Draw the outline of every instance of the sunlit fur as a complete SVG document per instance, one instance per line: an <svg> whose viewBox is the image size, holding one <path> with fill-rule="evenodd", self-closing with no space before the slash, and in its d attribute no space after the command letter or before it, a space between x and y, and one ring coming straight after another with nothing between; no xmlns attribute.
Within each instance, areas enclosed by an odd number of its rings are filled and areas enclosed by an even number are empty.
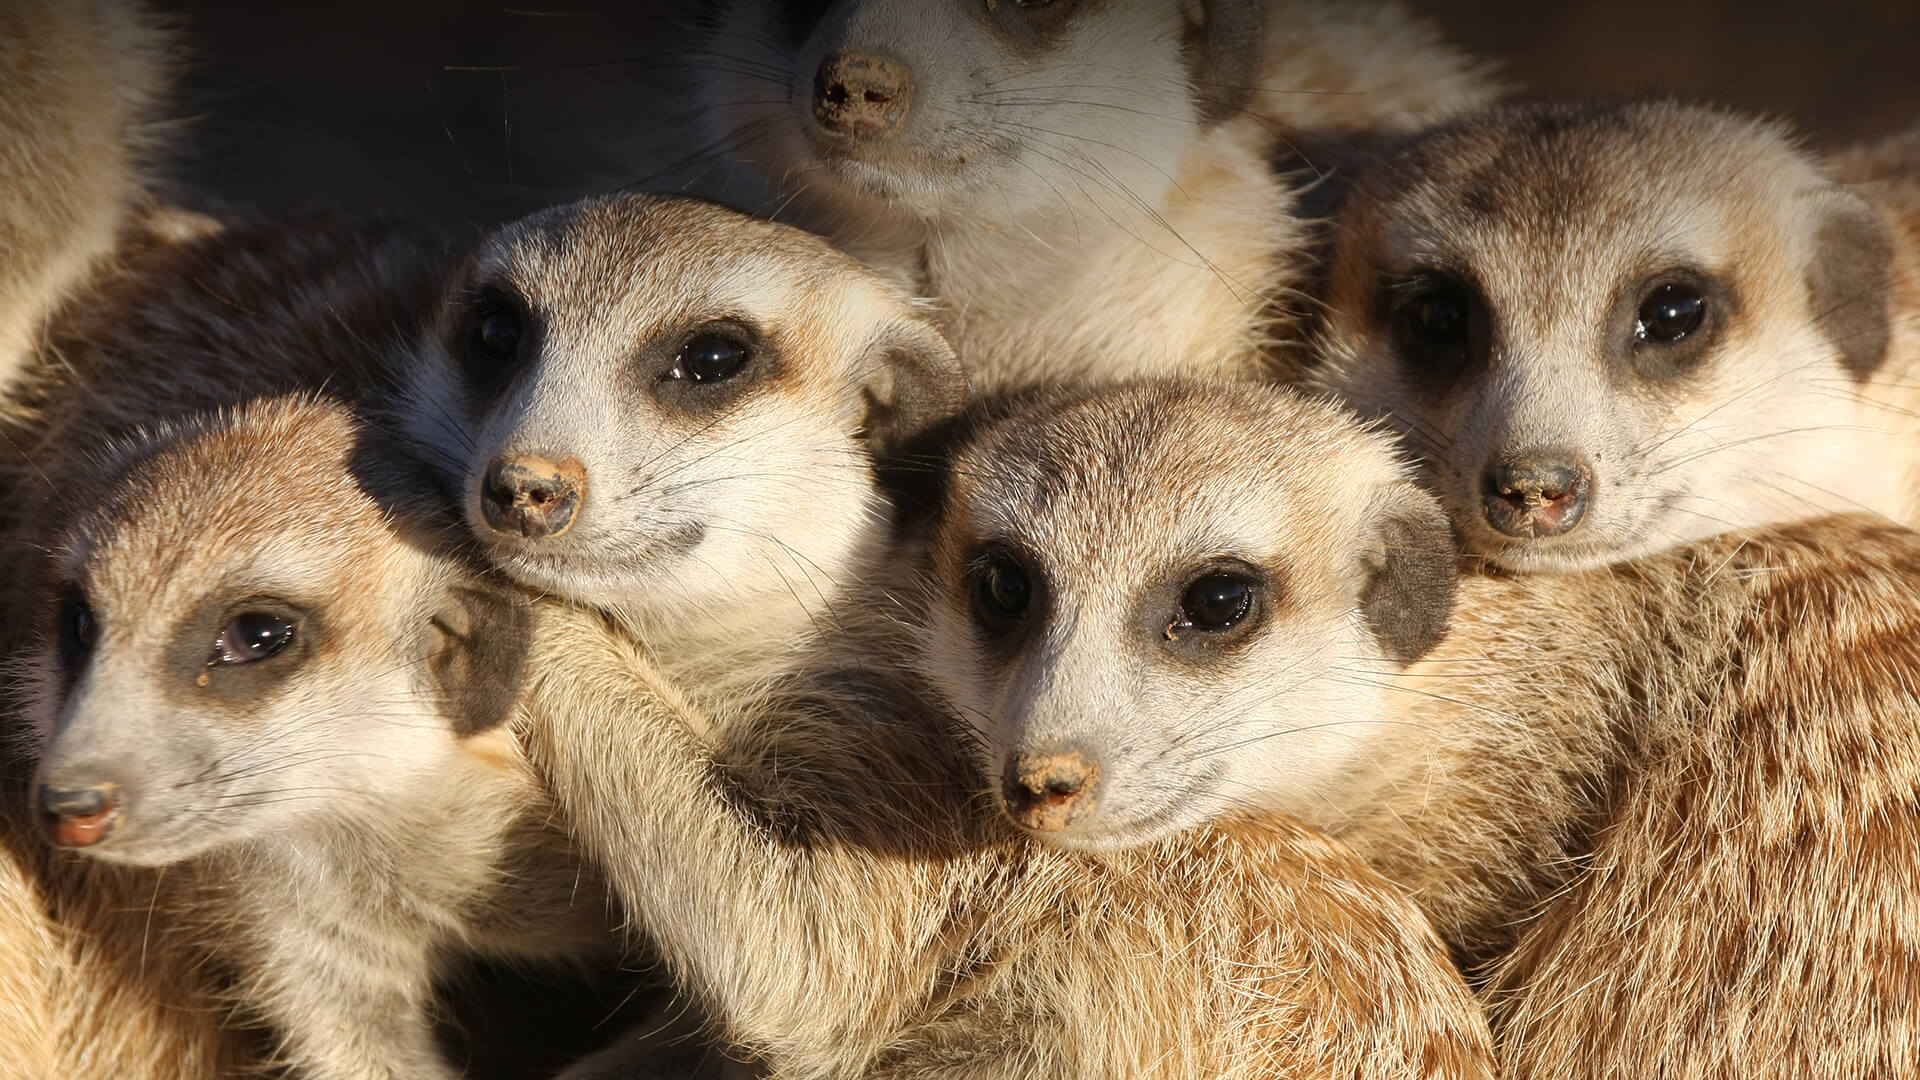
<svg viewBox="0 0 1920 1080"><path fill-rule="evenodd" d="M600 857L634 922L716 1023L718 1037L782 1077L1491 1077L1481 1019L1436 939L1395 889L1338 846L1288 819L1244 818L1175 841L1120 853L1071 853L1019 837L985 797L957 727L883 664L862 657L899 657L910 646L875 611L865 611L865 641L851 632L823 634L795 671L758 702L705 712L656 670L645 650L596 615L551 604L541 610L528 702L531 747L585 849ZM886 595L844 595L850 618Z"/></svg>
<svg viewBox="0 0 1920 1080"><path fill-rule="evenodd" d="M1254 806L1297 814L1314 811L1380 734L1366 725L1382 704L1341 672L1387 663L1358 610L1370 563L1391 542L1380 527L1397 508L1440 512L1413 484L1387 433L1362 429L1341 410L1267 387L1226 394L1197 383L1149 382L1032 405L989 427L958 451L931 551L926 620L917 663L974 730L987 776L999 778L1014 754L1078 750L1101 769L1097 802L1047 840L1075 847L1112 848L1166 837L1234 807ZM1168 649L1175 600L1182 586L1224 558L1255 569L1266 577L1255 634L1215 656L1202 632L1187 632L1200 653ZM982 623L975 601L981 555L997 547L1016 552L1034 584L1033 612L1004 636Z"/></svg>
<svg viewBox="0 0 1920 1080"><path fill-rule="evenodd" d="M1306 379L1400 429L1472 550L1514 571L1562 571L1607 564L1743 526L1838 510L1865 509L1920 522L1920 441L1913 416L1920 401L1914 198L1889 206L1901 168L1896 154L1861 170L1884 177L1882 192L1837 182L1779 126L1708 108L1648 102L1629 106L1515 106L1473 116L1388 155L1363 177L1338 219L1319 357ZM1424 270L1445 272L1480 289L1491 312L1488 353L1454 378L1422 370L1395 349L1388 285ZM1552 538L1517 538L1495 531L1482 511L1483 474L1495 461L1545 448L1583 455L1593 466L1590 503L1578 527ZM1652 275L1687 267L1726 287L1709 301L1706 351L1691 372L1653 379L1626 364L1639 292ZM1811 283L1821 270L1881 280L1858 295L1824 296ZM1885 356L1845 360L1889 332Z"/></svg>
<svg viewBox="0 0 1920 1080"><path fill-rule="evenodd" d="M83 854L114 864L160 869L152 888L177 875L192 886L166 892L163 933L202 942L201 966L232 972L231 1006L271 1026L276 1057L308 1077L453 1077L432 1036L432 982L454 956L471 951L535 960L584 956L607 941L603 902L572 864L563 835L545 828L545 796L506 725L462 736L454 728L480 688L444 681L436 655L463 648L461 635L506 631L464 600L485 587L439 550L417 514L383 505L361 487L354 466L365 432L339 407L290 400L256 405L224 417L167 426L114 448L121 475L100 489L97 507L56 544L54 581L85 592L98 623L97 644L75 669L45 645L34 653L30 714L39 737L39 783L118 782L122 809L117 827ZM182 637L209 609L244 611L265 605L299 612L287 653L230 672L181 659ZM284 673L258 691L221 689L278 663ZM138 940L101 940L101 950L137 949Z"/></svg>
<svg viewBox="0 0 1920 1080"><path fill-rule="evenodd" d="M867 549L885 509L874 491L866 446L871 408L907 381L899 356L945 368L953 395L961 387L949 347L913 304L815 237L700 202L628 196L563 208L510 227L484 245L410 374L406 424L434 453L479 545L500 568L528 586L613 611L660 652L660 662L716 693L779 662L780 642L809 627ZM501 455L529 452L585 465L586 491L577 522L564 535L529 541L493 531L481 515L481 490L489 463ZM681 341L721 317L752 325L765 339L738 397L711 414L687 407L662 377ZM503 390L490 397L473 387L455 352L468 341L466 293L485 284L506 288L521 298L543 327Z"/></svg>
<svg viewBox="0 0 1920 1080"><path fill-rule="evenodd" d="M959 0L848 0L828 6L809 33L791 35L778 2L736 0L722 5L698 74L714 154L727 159L725 194L821 232L937 305L977 384L989 386L1166 371L1247 373L1299 275L1306 228L1288 213L1294 200L1273 166L1284 132L1323 128L1407 128L1487 100L1486 74L1396 5L1266 4L1264 37L1221 34L1222 61L1188 47L1209 20L1258 26L1261 0L1060 3L1031 17L1066 25L1042 42L1016 45L989 24L1028 17L1018 7ZM905 64L915 73L914 99L900 134L844 153L811 135L814 74L823 56L838 50L869 51Z"/></svg>
<svg viewBox="0 0 1920 1080"><path fill-rule="evenodd" d="M160 143L159 118L177 62L174 33L140 0L6 0L0 4L0 87L5 90L6 107L0 110L0 387L4 387L31 351L42 323L114 245L118 234L142 212L148 200L153 159Z"/></svg>
<svg viewBox="0 0 1920 1080"><path fill-rule="evenodd" d="M1216 805L1268 805L1283 799L1412 892L1457 952L1489 1006L1507 1077L1757 1076L1862 1078L1910 1073L1920 1030L1920 951L1920 611L1911 585L1920 569L1920 535L1863 514L1740 532L1603 569L1563 575L1468 576L1461 580L1449 635L1411 666L1384 665L1329 631L1327 648L1299 659L1250 646L1184 676L1163 665L1161 698L1183 695L1181 709L1108 704L1082 732L1102 736L1092 747L1148 760L1134 790L1158 794L1206 759L1312 760L1328 728L1345 736L1321 782L1311 788L1276 770ZM1015 416L1027 454L1092 462L1114 481L1061 483L1049 504L1031 500L1005 524L1054 565L1100 567L1115 578L1183 556L1186 536L1234 536L1249 506L1329 522L1369 496L1337 446L1326 411L1296 406L1289 420L1248 400L1263 392L1219 386L1166 395L1154 423L1141 423L1138 388L1114 390L1107 405L1052 419ZM1287 590L1305 610L1353 588L1338 577L1358 537L1324 533L1293 525ZM956 478L960 504L1021 508L1016 485L989 502L967 485L995 490L1020 471L988 466L981 481ZM1124 481L1197 440L1214 451L1179 480ZM963 678L972 653L935 640L933 661ZM1289 704L1298 686L1327 683L1318 713ZM1128 656L1110 645L1105 676L1127 686ZM1350 603L1317 614L1323 625L1359 615ZM1224 752L1211 741L1221 724L1237 725Z"/></svg>

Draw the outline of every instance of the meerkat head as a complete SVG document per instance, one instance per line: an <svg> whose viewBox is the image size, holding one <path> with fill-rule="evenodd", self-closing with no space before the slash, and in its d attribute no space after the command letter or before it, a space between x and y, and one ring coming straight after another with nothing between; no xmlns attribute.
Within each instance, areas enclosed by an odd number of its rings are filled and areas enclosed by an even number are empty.
<svg viewBox="0 0 1920 1080"><path fill-rule="evenodd" d="M724 143L776 184L873 217L902 212L921 219L1016 220L1036 212L1063 213L1088 200L1125 218L1171 184L1180 159L1196 138L1244 108L1258 81L1265 6L1261 0L850 0L793 4L767 0L725 0L702 72L702 95Z"/></svg>
<svg viewBox="0 0 1920 1080"><path fill-rule="evenodd" d="M635 196L588 202L543 214L506 230L486 245L449 302L414 389L415 422L457 486L467 522L495 565L525 584L612 610L645 628L728 633L739 619L766 617L770 605L823 594L872 535L879 507L869 454L872 444L905 435L959 405L965 384L951 347L903 296L816 237L704 203Z"/></svg>
<svg viewBox="0 0 1920 1080"><path fill-rule="evenodd" d="M1566 570L1612 562L1745 524L1802 514L1826 475L1852 386L1875 372L1887 349L1891 241L1865 201L1824 178L1779 127L1712 110L1660 103L1613 107L1520 106L1492 110L1422 138L1362 176L1342 215L1328 283L1325 338L1316 379L1404 432L1471 549L1512 570Z"/></svg>
<svg viewBox="0 0 1920 1080"><path fill-rule="evenodd" d="M1013 821L1053 842L1093 848L1146 842L1243 804L1307 811L1364 758L1380 735L1377 677L1425 654L1443 633L1451 615L1457 555L1444 513L1409 478L1388 435L1368 429L1345 411L1267 387L1146 382L1055 400L987 425L956 449L929 545L929 603L920 662L930 680L969 723Z"/></svg>
<svg viewBox="0 0 1920 1080"><path fill-rule="evenodd" d="M42 644L31 659L32 713L39 744L35 799L50 840L125 864L161 865L248 840L281 835L316 817L358 816L376 830L395 793L446 768L447 755L508 718L517 689L526 621L524 602L506 586L490 586L429 548L361 486L354 469L362 431L339 407L283 398L138 438L117 449L119 479L54 549L41 617Z"/></svg>

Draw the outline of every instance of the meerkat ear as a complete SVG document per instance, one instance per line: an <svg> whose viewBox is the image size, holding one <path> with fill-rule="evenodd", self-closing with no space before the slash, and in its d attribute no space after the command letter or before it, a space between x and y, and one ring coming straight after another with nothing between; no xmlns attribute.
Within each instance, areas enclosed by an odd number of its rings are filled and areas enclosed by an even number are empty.
<svg viewBox="0 0 1920 1080"><path fill-rule="evenodd" d="M1814 324L1837 349L1841 365L1859 382L1870 378L1886 359L1890 336L1889 294L1892 286L1893 245L1886 226L1870 204L1854 192L1842 189L1824 197L1806 275L1809 307Z"/></svg>
<svg viewBox="0 0 1920 1080"><path fill-rule="evenodd" d="M953 347L933 324L917 319L902 318L892 321L873 339L866 395L868 406L864 429L877 457L884 456L958 412L967 403L967 378Z"/></svg>
<svg viewBox="0 0 1920 1080"><path fill-rule="evenodd" d="M520 691L531 630L531 613L527 600L514 589L501 584L469 582L449 587L430 621L434 640L428 667L455 734L467 737L489 729L509 719Z"/></svg>
<svg viewBox="0 0 1920 1080"><path fill-rule="evenodd" d="M1359 597L1362 614L1386 657L1404 665L1420 659L1444 637L1450 622L1458 581L1458 544L1447 518L1436 501L1409 482L1398 482L1387 490L1363 562L1367 576Z"/></svg>
<svg viewBox="0 0 1920 1080"><path fill-rule="evenodd" d="M1182 0L1183 25L1182 54L1203 125L1212 127L1246 110L1259 84L1264 51L1266 0Z"/></svg>

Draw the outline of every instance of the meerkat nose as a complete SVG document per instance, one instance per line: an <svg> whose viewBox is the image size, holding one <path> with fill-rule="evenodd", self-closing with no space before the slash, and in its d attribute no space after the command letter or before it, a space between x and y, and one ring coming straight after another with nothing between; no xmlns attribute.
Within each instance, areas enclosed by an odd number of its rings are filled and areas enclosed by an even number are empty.
<svg viewBox="0 0 1920 1080"><path fill-rule="evenodd" d="M495 459L486 473L481 509L488 525L496 531L531 539L558 536L570 529L577 518L586 482L586 468L574 457L557 464L532 454Z"/></svg>
<svg viewBox="0 0 1920 1080"><path fill-rule="evenodd" d="M1098 763L1075 751L1057 751L1046 753L1017 753L1008 760L1003 777L1003 797L1009 814L1017 824L1038 831L1060 831L1085 816L1097 802L1095 794L1101 773Z"/></svg>
<svg viewBox="0 0 1920 1080"><path fill-rule="evenodd" d="M875 55L856 53L845 53L826 56L816 74L814 92L814 116L820 127L828 133L866 140L888 138L898 131L910 107L913 91L913 75L907 65Z"/></svg>
<svg viewBox="0 0 1920 1080"><path fill-rule="evenodd" d="M118 785L111 782L79 786L41 785L38 792L43 827L52 843L65 847L88 847L104 839L118 822L120 805Z"/></svg>
<svg viewBox="0 0 1920 1080"><path fill-rule="evenodd" d="M1589 501L1591 470L1584 460L1567 452L1547 451L1503 461L1487 469L1483 479L1483 506L1487 522L1506 535L1525 538L1548 537L1572 531L1582 520Z"/></svg>

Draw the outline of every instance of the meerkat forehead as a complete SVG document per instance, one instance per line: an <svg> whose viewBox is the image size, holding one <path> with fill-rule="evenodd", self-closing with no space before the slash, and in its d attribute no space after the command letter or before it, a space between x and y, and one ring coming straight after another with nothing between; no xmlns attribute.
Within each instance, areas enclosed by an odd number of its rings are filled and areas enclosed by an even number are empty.
<svg viewBox="0 0 1920 1080"><path fill-rule="evenodd" d="M360 587L378 591L384 578L399 569L388 514L355 480L352 461L359 448L358 425L341 407L282 398L182 427L150 454L129 463L129 471L66 546L67 575L87 580L90 591L130 608L169 610L211 593L273 592L288 597L320 592L330 595Z"/></svg>
<svg viewBox="0 0 1920 1080"><path fill-rule="evenodd" d="M1782 252L1792 252L1791 233L1779 210L1794 194L1819 188L1824 181L1781 126L1710 109L1665 102L1617 106L1524 105L1490 109L1418 140L1399 158L1367 179L1352 232L1370 236L1382 272L1399 275L1432 266L1461 268L1544 299L1591 293L1596 276L1621 277L1679 262L1755 274L1783 268Z"/></svg>
<svg viewBox="0 0 1920 1080"><path fill-rule="evenodd" d="M728 316L746 321L794 346L808 346L823 359L857 354L856 344L888 304L903 303L885 284L823 241L792 227L754 219L716 205L686 199L630 196L588 201L537 216L504 231L482 257L475 279L503 281L526 302L549 338L578 346L618 349L659 333Z"/></svg>
<svg viewBox="0 0 1920 1080"><path fill-rule="evenodd" d="M942 533L948 557L966 558L964 548L986 543L1016 543L1052 565L1073 567L1095 579L1125 580L1201 554L1240 554L1267 559L1282 554L1280 547L1349 550L1369 512L1364 495L1401 477L1404 468L1386 435L1363 426L1342 409L1276 389L1150 380L1067 399L995 427L981 442L956 455L949 523Z"/></svg>

